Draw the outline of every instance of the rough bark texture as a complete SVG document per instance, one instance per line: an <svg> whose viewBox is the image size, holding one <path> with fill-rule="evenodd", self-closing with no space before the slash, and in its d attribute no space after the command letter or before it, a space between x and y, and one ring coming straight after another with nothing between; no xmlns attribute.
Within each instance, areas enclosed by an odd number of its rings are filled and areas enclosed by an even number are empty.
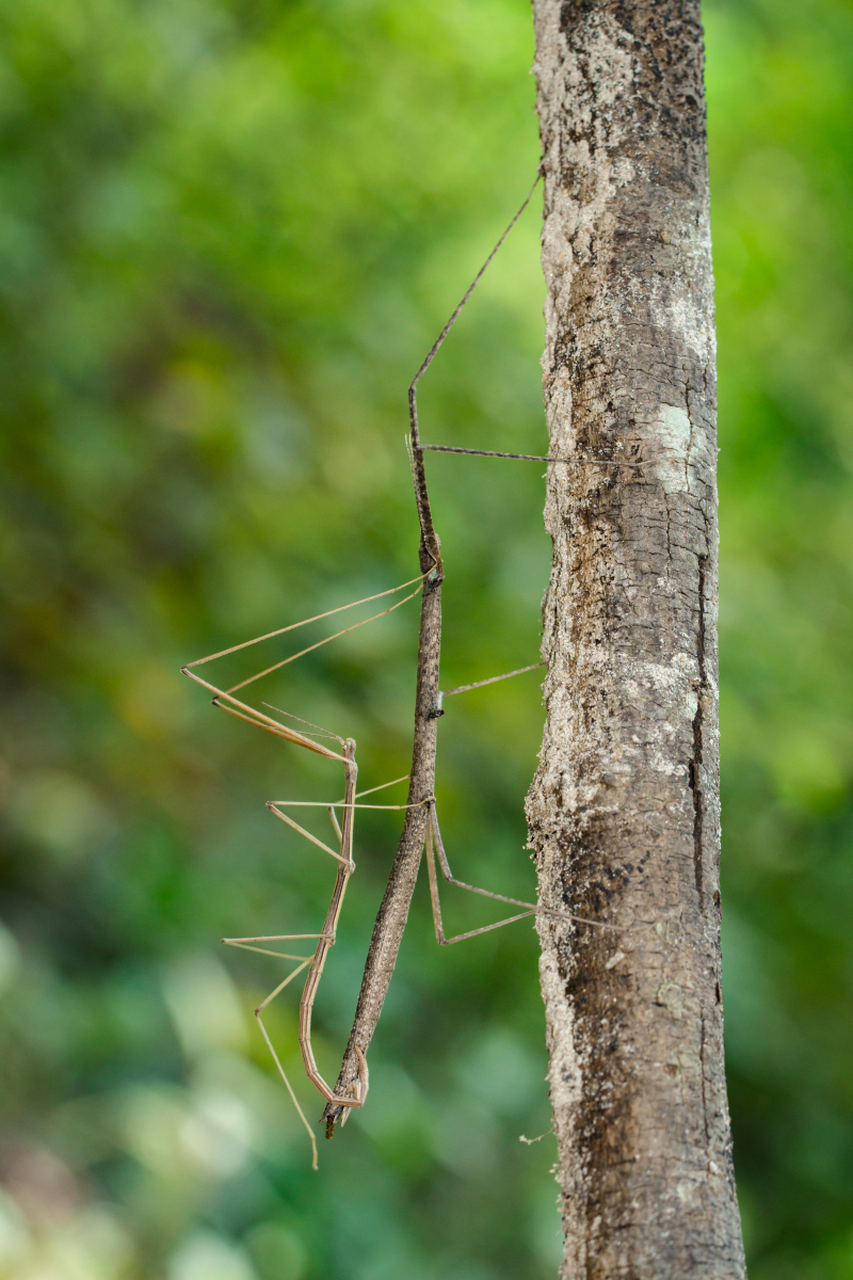
<svg viewBox="0 0 853 1280"><path fill-rule="evenodd" d="M553 571L544 606L547 726L527 809L543 904L617 926L614 930L540 922L542 986L546 1007L566 1246L563 1280L741 1278L745 1273L735 1194L723 1063L718 891L717 566L714 338L701 33L698 0L533 0L545 194L543 262L547 282L545 396L552 455L614 461L612 465L549 466L546 523L553 540Z"/></svg>

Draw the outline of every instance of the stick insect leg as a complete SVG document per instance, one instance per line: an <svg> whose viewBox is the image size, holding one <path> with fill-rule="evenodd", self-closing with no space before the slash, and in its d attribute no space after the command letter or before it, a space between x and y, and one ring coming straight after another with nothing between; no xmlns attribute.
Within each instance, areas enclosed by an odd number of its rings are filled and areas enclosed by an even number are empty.
<svg viewBox="0 0 853 1280"><path fill-rule="evenodd" d="M270 935L240 938L222 938L223 944L275 957L302 962L310 962L311 957L291 954L252 945L261 942L272 942L309 939L318 939L324 935L318 934L300 934L298 935Z"/></svg>
<svg viewBox="0 0 853 1280"><path fill-rule="evenodd" d="M307 1075L328 1102L342 1108L362 1107L368 1088L368 1071L363 1052L357 1045L358 1082L348 1095L339 1095L326 1083L317 1067L311 1042L311 1026L314 1001L329 951L335 942L337 926L348 881L355 868L352 853L357 767L354 756L356 745L352 738L342 742L342 756L346 771L345 797L339 804L344 813L342 824L338 822L335 812L336 805L326 806L339 843L338 850L331 848L288 816L284 807L297 802L285 801L269 801L268 806L275 815L339 863L337 875L321 933L310 935L318 941L312 957L292 957L300 961L299 967L281 983L257 1009L256 1013L262 1032L291 1095L292 1091L272 1045L261 1016L265 1008L298 973L307 968L308 974L300 1002L298 1039ZM248 949L263 950L253 943L285 940L286 935L276 939L268 937L231 941Z"/></svg>
<svg viewBox="0 0 853 1280"><path fill-rule="evenodd" d="M262 1012L281 991L300 973L311 963L311 957L301 964L277 986L255 1010L255 1015L266 1043L299 1117L310 1138L312 1150L312 1166L314 1170L318 1170L318 1151L315 1137L312 1129L298 1101L261 1016Z"/></svg>
<svg viewBox="0 0 853 1280"><path fill-rule="evenodd" d="M251 945L256 942L292 940L308 937L316 937L320 935L277 935L242 939L222 939L225 944L260 953L300 961L296 968L270 993L254 1011L263 1036L299 1117L309 1136L312 1147L312 1167L316 1170L318 1166L318 1152L314 1134L301 1107L261 1017L262 1011L311 963L312 957L295 956Z"/></svg>
<svg viewBox="0 0 853 1280"><path fill-rule="evenodd" d="M333 806L329 806L328 810L331 821L339 841L342 842L343 840L342 830L339 823Z"/></svg>
<svg viewBox="0 0 853 1280"><path fill-rule="evenodd" d="M426 833L426 856L435 931L439 945L449 945L488 932L536 913L538 909L532 904L526 904L464 883L454 878L450 871L435 815L434 805L432 805ZM476 893L504 902L527 907L528 909L514 916L489 925L448 938L444 933L440 905L435 859L436 848L441 866L442 874L447 882Z"/></svg>
<svg viewBox="0 0 853 1280"><path fill-rule="evenodd" d="M501 927L532 915L549 917L600 928L613 928L603 922L594 921L506 896L463 882L452 875L438 825L435 803L434 799L430 804L430 813L427 826L426 853L436 937L440 945L448 945ZM479 895L501 902L525 908L521 913L489 925L448 938L444 934L441 916L435 859L436 853L443 877L448 883Z"/></svg>

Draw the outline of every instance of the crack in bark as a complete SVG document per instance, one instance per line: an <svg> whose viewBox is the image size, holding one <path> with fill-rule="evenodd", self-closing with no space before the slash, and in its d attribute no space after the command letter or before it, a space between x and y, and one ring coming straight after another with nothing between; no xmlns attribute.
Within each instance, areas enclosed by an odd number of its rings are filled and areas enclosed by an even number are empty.
<svg viewBox="0 0 853 1280"><path fill-rule="evenodd" d="M693 794L693 806L694 874L700 912L704 911L703 860L703 833L704 807L700 771L703 761L703 747L704 707L707 688L707 677L705 647L705 572L707 561L707 555L700 555L698 559L699 569L699 612L697 642L697 655L698 665L697 708L692 722L693 744L693 754L689 764L689 784Z"/></svg>
<svg viewBox="0 0 853 1280"><path fill-rule="evenodd" d="M701 1078L702 1106L706 1148L710 1160L710 1135L708 1115L707 1089L705 1055L706 1039L706 1020L703 1012L701 1016L700 1049L699 1057Z"/></svg>

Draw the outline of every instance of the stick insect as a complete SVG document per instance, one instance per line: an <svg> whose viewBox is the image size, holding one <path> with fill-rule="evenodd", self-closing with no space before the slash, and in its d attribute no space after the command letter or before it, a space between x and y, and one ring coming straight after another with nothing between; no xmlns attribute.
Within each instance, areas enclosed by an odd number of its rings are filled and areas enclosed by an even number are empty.
<svg viewBox="0 0 853 1280"><path fill-rule="evenodd" d="M213 705L288 742L343 766L344 798L327 806L337 846L328 845L296 822L285 810L312 802L268 801L268 807L277 817L337 862L337 872L325 920L320 933L223 939L226 944L292 961L297 965L255 1010L263 1037L311 1141L314 1169L317 1165L317 1143L265 1026L263 1015L270 1003L307 968L308 972L300 1003L298 1041L308 1077L327 1102L322 1115L329 1139L339 1118L343 1126L352 1109L364 1106L370 1081L366 1058L396 962L422 856L425 850L435 931L439 945L449 945L535 914L607 929L612 926L502 895L462 882L452 874L440 832L434 794L438 720L443 714L443 698L533 670L539 663L442 693L438 687L441 634L441 590L444 577L441 547L430 507L424 456L429 450L556 463L589 461L599 465L614 465L610 459L581 459L515 454L421 443L418 424L417 387L493 258L529 203L540 175L428 352L408 389L409 431L407 438L420 532L419 575L401 585L189 663L182 671L213 694ZM350 738L344 739L283 711L282 715L307 727L297 730L234 696L240 690L338 637L399 608L420 593L421 601L411 773L394 782L409 781L405 805L364 804L362 798L395 784L391 782L357 793L356 743ZM355 810L359 808L403 809L405 815L400 839L373 930L352 1028L334 1088L319 1073L311 1044L312 1009L328 954L334 942L348 881L354 871L353 842ZM224 690L200 676L197 668L342 611L406 592L379 613L334 633ZM521 910L505 919L449 938L445 935L441 916L436 862L446 882ZM316 944L310 956L271 949L270 944L312 941Z"/></svg>

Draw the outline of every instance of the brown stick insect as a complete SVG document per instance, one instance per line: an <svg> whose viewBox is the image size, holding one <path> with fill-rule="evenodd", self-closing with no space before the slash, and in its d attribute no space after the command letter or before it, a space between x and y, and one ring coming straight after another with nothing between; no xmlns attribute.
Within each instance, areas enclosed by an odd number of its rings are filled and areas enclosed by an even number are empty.
<svg viewBox="0 0 853 1280"><path fill-rule="evenodd" d="M443 698L533 670L542 662L441 693L439 686L441 631L441 590L444 577L441 549L431 510L423 455L430 450L555 463L588 462L612 466L611 461L502 453L421 443L418 424L417 387L484 273L529 202L540 178L535 183L450 317L414 377L408 392L410 429L407 437L420 530L419 575L399 586L186 664L182 671L213 694L213 704L291 744L315 753L344 768L344 797L326 806L335 836L334 848L298 824L285 810L316 802L268 801L271 812L337 862L337 872L326 917L320 933L223 939L226 944L292 961L297 965L254 1011L265 1040L311 1141L314 1167L318 1167L315 1136L294 1093L263 1020L264 1010L287 986L308 969L300 1004L298 1038L307 1076L327 1101L322 1116L330 1138L339 1119L343 1125L352 1109L364 1106L369 1082L366 1055L382 1009L400 947L423 851L426 855L435 931L439 944L448 945L535 914L605 928L613 927L463 883L452 875L439 828L434 794L438 721L443 712ZM279 714L306 727L298 730L235 697L235 693L313 650L402 606L420 593L421 600L412 760L408 776L357 793L356 743L283 712ZM336 1083L332 1088L318 1071L311 1043L312 1009L329 950L333 945L349 879L355 869L353 843L355 810L359 808L402 809L405 814L400 839L373 930L352 1028ZM386 608L311 645L225 690L199 676L197 668L337 613L388 596L400 597ZM446 882L522 910L506 919L448 938L443 931L435 858ZM364 804L361 798L408 779L408 795L405 805ZM309 941L315 942L311 956L274 950L269 944Z"/></svg>

